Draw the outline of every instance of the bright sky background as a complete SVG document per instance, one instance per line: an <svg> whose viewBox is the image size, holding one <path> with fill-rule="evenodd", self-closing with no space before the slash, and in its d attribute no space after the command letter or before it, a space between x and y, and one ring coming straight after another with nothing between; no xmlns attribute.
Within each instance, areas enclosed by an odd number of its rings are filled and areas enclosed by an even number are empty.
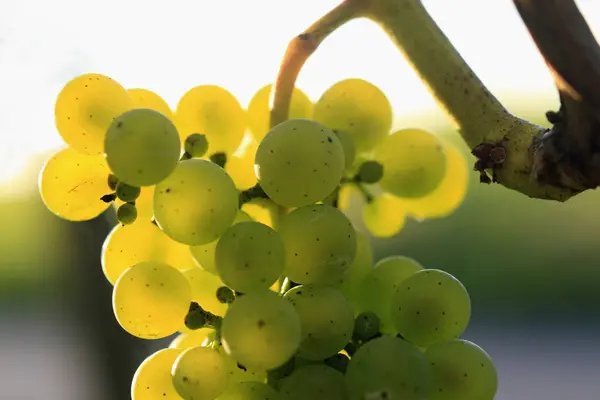
<svg viewBox="0 0 600 400"><path fill-rule="evenodd" d="M128 88L143 87L156 91L174 107L181 95L191 87L205 83L222 85L235 94L244 106L258 88L273 80L286 45L290 39L339 2L333 0L0 0L0 182L8 180L21 170L32 154L61 146L61 139L54 127L53 112L55 97L65 83L77 75L94 71L110 76ZM482 80L501 98L507 94L530 94L532 98L555 98L551 78L510 0L423 0L433 16ZM377 84L390 98L400 123L416 113L435 111L431 124L447 123L418 78L384 33L370 21L353 21L329 38L307 64L296 84L315 100L331 84L348 77L359 77ZM600 32L600 0L579 0L579 4L595 32Z"/></svg>

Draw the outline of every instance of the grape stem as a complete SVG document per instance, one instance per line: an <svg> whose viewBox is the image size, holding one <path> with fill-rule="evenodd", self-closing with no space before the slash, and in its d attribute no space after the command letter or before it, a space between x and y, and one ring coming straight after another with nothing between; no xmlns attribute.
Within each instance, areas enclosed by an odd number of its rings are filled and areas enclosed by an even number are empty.
<svg viewBox="0 0 600 400"><path fill-rule="evenodd" d="M564 201L586 189L598 186L600 179L594 179L594 172L600 176L600 165L595 169L591 162L581 162L574 166L573 154L568 154L564 146L548 146L550 130L510 114L483 84L428 13L420 0L345 0L296 37L291 40L284 55L274 87L271 127L287 119L293 89L297 78L304 64L327 36L350 20L357 18L367 18L378 24L388 35L413 66L441 106L458 127L459 133L470 148L474 149L484 144L493 148L502 147L505 155L502 165L494 168L495 182L534 198ZM566 0L562 3L572 3L574 0ZM548 31L556 26L546 26ZM593 126L600 127L600 123Z"/></svg>

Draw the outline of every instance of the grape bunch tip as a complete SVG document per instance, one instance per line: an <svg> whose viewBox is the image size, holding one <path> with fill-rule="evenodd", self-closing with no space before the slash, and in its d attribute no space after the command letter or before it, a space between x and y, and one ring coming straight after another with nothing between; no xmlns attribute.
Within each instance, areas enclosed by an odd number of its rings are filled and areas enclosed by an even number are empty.
<svg viewBox="0 0 600 400"><path fill-rule="evenodd" d="M39 191L46 207L57 216L70 221L88 221L106 212L116 213L117 221L102 246L101 262L104 274L113 287L112 305L116 321L128 334L150 341L176 335L170 346L147 356L132 377L132 400L172 399L197 400L295 400L318 399L493 400L497 389L497 372L489 355L479 346L461 338L471 316L471 300L464 285L449 273L421 265L417 260L398 255L373 262L370 237L386 238L398 234L409 217L418 220L444 218L460 206L467 190L467 167L461 154L438 136L419 128L392 130L393 111L385 94L372 83L358 78L343 80L328 88L315 103L298 87L292 92L289 119L270 129L269 102L273 84L262 86L245 109L227 89L214 85L199 85L184 93L174 110L156 93L144 88L128 88L102 74L84 74L69 81L58 95L55 107L56 126L65 146L50 157L40 172ZM358 218L349 210L358 206Z"/></svg>

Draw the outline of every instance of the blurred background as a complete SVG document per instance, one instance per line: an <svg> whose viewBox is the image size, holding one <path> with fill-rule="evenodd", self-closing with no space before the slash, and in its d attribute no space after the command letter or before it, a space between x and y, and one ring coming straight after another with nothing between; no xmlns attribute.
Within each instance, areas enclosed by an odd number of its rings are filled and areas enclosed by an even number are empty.
<svg viewBox="0 0 600 400"><path fill-rule="evenodd" d="M54 99L65 83L81 73L96 72L110 76L129 88L142 87L156 91L174 106L185 90L202 83L220 84L235 94L244 106L258 88L273 80L288 41L339 1L255 0L181 1L106 0L100 3L87 0L24 0L0 2L0 269L0 400L72 400L129 399L129 383L138 364L149 354L169 341L150 342L131 338L115 323L111 307L111 288L100 268L100 247L110 228L108 215L81 224L63 221L46 211L37 192L37 174L44 160L62 143L53 123ZM600 312L597 305L600 300L600 194L591 191L562 204L530 199L499 186L480 185L474 171L466 201L451 217L420 223L411 220L396 238L373 241L376 259L395 253L414 257L427 267L444 269L458 277L471 293L474 315L465 337L484 347L496 362L500 378L499 400L598 399L600 362ZM556 109L558 103L550 75L510 0L424 0L425 5L478 75L512 112L542 124L545 110ZM314 100L335 81L356 76L377 84L388 95L396 113L396 127L420 126L446 136L470 157L467 149L406 61L377 26L367 21L353 21L329 38L305 67L297 83ZM595 32L600 32L600 1L582 0L577 2Z"/></svg>

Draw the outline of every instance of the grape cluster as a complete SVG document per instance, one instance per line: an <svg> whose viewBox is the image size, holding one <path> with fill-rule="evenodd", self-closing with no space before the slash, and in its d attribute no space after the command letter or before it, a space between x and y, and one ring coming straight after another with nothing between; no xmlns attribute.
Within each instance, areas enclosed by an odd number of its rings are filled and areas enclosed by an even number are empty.
<svg viewBox="0 0 600 400"><path fill-rule="evenodd" d="M498 377L490 357L479 346L460 338L470 320L471 308L468 292L456 278L441 270L425 268L411 258L393 255L374 264L369 237L356 229L346 214L354 191L362 198L364 226L372 236L387 237L399 232L407 215L421 220L449 215L462 201L466 186L466 164L456 149L420 128L392 131L392 110L386 97L376 86L357 78L336 83L314 104L298 87L292 94L289 120L269 128L270 84L260 89L245 110L225 88L203 84L186 92L173 111L159 95L144 89L129 89L101 74L86 74L69 81L56 100L56 125L66 144L47 161L40 174L40 195L50 211L70 221L84 221L96 217L113 204L119 221L104 241L101 260L105 276L113 286L113 310L117 321L128 334L145 339L161 339L177 334L170 346L149 356L136 370L131 387L131 399L240 400L493 399Z"/></svg>

